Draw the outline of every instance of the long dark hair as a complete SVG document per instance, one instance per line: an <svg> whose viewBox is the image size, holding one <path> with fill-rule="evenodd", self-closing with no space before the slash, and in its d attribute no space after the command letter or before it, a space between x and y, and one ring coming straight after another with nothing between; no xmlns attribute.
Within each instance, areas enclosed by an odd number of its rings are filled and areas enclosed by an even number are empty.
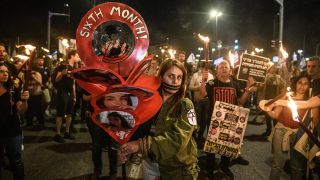
<svg viewBox="0 0 320 180"><path fill-rule="evenodd" d="M309 75L305 74L302 74L294 78L292 82L290 87L291 89L294 93L295 95L296 91L296 87L299 80L303 78L307 78L310 84L311 84L311 77ZM304 96L304 100L310 99L309 98L309 91L308 91L306 92L305 92Z"/></svg>
<svg viewBox="0 0 320 180"><path fill-rule="evenodd" d="M12 81L13 76L12 78L10 70L8 66L9 65L5 65L7 64L3 61L0 61L0 66L4 66L8 69L9 73L9 74L7 82L6 82L3 84L6 89L9 90L13 87L13 81L12 83L13 79Z"/></svg>
<svg viewBox="0 0 320 180"><path fill-rule="evenodd" d="M104 103L104 101L106 97L104 96L100 98L96 101L97 106L101 108L107 108ZM122 93L127 95L127 98L128 99L126 99L129 106L132 106L133 103L131 98L133 95L128 93L128 95L127 93L119 92L112 92L115 93ZM109 93L105 95L111 94L112 93Z"/></svg>
<svg viewBox="0 0 320 180"><path fill-rule="evenodd" d="M162 63L159 70L158 76L161 80L162 79L164 75L171 67L175 66L181 70L183 74L182 79L181 85L179 89L176 93L172 95L173 97L173 99L171 105L172 109L175 109L177 105L180 101L185 96L187 80L187 72L183 64L177 60L172 59L168 59L163 62ZM161 84L159 91L161 94L162 92L162 86Z"/></svg>
<svg viewBox="0 0 320 180"><path fill-rule="evenodd" d="M110 112L112 113L108 114L108 119L111 117L118 117L121 121L121 128L127 129L131 129L132 128L128 123L124 117L117 112ZM110 125L112 126L111 123Z"/></svg>

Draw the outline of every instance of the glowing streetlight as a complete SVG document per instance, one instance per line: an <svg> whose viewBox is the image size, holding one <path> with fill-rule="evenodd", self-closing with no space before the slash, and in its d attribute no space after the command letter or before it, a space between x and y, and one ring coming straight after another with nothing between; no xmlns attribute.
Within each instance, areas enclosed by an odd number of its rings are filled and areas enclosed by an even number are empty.
<svg viewBox="0 0 320 180"><path fill-rule="evenodd" d="M216 23L215 26L215 34L216 32L215 36L218 41L218 17L222 16L222 12L215 10L211 10L210 13L210 18L215 18Z"/></svg>

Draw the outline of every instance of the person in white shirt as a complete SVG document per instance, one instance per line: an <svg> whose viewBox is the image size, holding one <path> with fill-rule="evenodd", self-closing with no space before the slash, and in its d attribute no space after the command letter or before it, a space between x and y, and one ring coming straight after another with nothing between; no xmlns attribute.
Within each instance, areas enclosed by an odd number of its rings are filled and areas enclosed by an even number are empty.
<svg viewBox="0 0 320 180"><path fill-rule="evenodd" d="M205 62L201 62L199 71L193 74L189 85L189 89L193 92L193 104L194 104L197 117L197 119L199 126L199 130L197 136L198 142L202 140L203 140L203 135L207 122L208 119L206 111L208 111L209 104L208 103L208 98L206 97L202 97L200 93L200 89L202 80L202 74L206 71L207 73L208 71L205 66ZM214 78L212 74L208 73L208 76L204 82L206 82Z"/></svg>

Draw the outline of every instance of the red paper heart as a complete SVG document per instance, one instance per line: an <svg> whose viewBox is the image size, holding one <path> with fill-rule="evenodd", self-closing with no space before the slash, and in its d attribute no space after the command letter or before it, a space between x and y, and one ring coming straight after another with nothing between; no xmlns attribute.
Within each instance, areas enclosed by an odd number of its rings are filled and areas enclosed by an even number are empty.
<svg viewBox="0 0 320 180"><path fill-rule="evenodd" d="M159 110L162 103L162 99L157 90L160 85L160 80L156 77L143 74L148 66L151 58L146 58L137 65L126 80L112 70L106 68L88 67L77 69L72 72L72 77L75 79L79 86L88 91L92 95L91 104L94 108L94 112L92 116L92 121L102 128L120 144L127 142L140 125L153 117ZM127 113L131 115L130 121L133 119L132 127L127 130L116 130L107 123L109 121L99 121L97 117L101 112L118 112L124 116L123 114ZM116 103L111 104L105 101L108 97L110 101L117 99ZM121 97L122 101L126 100L126 102L121 104ZM127 100L129 96L130 100Z"/></svg>

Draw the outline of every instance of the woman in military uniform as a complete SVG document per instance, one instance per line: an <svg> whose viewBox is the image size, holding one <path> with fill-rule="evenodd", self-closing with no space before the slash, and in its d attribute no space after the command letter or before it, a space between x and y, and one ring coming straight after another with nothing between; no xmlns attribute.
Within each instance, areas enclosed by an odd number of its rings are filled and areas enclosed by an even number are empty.
<svg viewBox="0 0 320 180"><path fill-rule="evenodd" d="M136 141L129 142L121 146L120 151L120 158L122 162L126 162L128 155L135 153L141 153L152 161L158 163L161 177L161 179L180 179L182 180L197 179L199 169L197 165L197 150L196 143L192 135L197 127L194 109L191 100L184 98L186 87L186 71L182 63L176 60L169 59L163 62L160 68L158 76L162 82L159 91L163 100L163 104L161 109L154 121L153 135L149 135Z"/></svg>

